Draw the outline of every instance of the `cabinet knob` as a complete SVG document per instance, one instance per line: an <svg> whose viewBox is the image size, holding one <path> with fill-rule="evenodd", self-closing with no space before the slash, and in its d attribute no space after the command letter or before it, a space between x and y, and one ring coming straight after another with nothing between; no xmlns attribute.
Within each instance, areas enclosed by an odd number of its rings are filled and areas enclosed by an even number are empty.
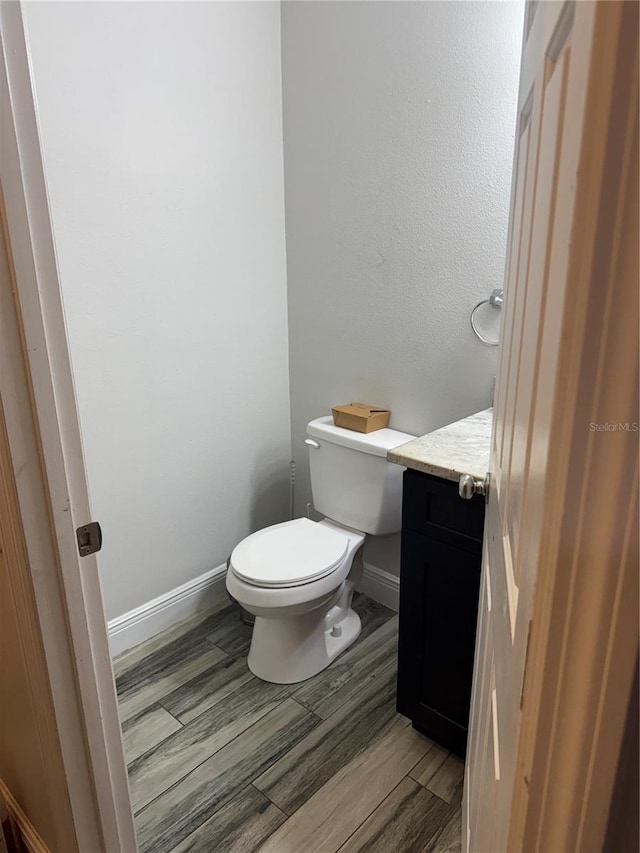
<svg viewBox="0 0 640 853"><path fill-rule="evenodd" d="M459 494L461 498L468 500L472 498L475 494L479 494L488 497L489 491L490 475L488 472L484 480L478 480L469 474L461 474L459 481Z"/></svg>

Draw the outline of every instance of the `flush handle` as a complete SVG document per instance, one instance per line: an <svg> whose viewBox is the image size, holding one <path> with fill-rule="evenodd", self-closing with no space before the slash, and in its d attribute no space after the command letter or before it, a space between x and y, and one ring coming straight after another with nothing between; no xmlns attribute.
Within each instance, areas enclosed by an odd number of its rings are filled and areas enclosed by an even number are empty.
<svg viewBox="0 0 640 853"><path fill-rule="evenodd" d="M319 442L311 438L306 438L304 441L305 444L315 449L320 449L321 446Z"/></svg>
<svg viewBox="0 0 640 853"><path fill-rule="evenodd" d="M490 475L489 472L483 480L475 479L471 474L461 474L459 481L459 493L460 497L466 500L470 499L476 494L482 495L488 500L490 479Z"/></svg>

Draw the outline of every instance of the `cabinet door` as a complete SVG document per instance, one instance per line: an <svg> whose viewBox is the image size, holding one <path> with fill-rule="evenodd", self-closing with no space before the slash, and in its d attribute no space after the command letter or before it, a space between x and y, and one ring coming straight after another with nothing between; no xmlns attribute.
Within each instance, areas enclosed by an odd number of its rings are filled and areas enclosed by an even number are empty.
<svg viewBox="0 0 640 853"><path fill-rule="evenodd" d="M406 529L402 533L402 558L400 604L398 679L398 710L412 719L414 726L461 756L465 753L472 679L480 574L479 556Z"/></svg>
<svg viewBox="0 0 640 853"><path fill-rule="evenodd" d="M483 537L485 506L484 498L477 494L470 500L461 500L458 491L458 482L445 480L418 471L406 470L403 479L403 510L402 527L448 543L456 544L481 554L481 545Z"/></svg>

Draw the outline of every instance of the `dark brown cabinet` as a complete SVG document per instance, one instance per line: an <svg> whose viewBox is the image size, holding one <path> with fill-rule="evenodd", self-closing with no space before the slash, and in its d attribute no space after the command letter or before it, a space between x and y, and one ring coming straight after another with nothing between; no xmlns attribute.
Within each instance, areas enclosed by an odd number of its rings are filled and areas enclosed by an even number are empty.
<svg viewBox="0 0 640 853"><path fill-rule="evenodd" d="M478 495L466 502L459 497L457 483L407 469L404 475L399 631L397 706L399 712L411 719L414 727L456 754L465 756L471 691L480 577L485 504L484 498Z"/></svg>

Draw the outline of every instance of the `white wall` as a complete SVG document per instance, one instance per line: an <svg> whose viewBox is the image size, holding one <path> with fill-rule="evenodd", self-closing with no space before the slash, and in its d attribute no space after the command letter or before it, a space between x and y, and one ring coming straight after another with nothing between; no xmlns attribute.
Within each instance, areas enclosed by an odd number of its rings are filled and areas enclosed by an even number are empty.
<svg viewBox="0 0 640 853"><path fill-rule="evenodd" d="M92 500L106 538L100 562L108 618L117 616L219 565L248 531L285 518L291 431L298 465L297 508L302 513L310 495L303 426L335 403L357 399L388 405L393 411L391 426L418 434L484 407L490 400L496 353L475 341L467 323L472 305L502 283L522 16L521 3L286 2L282 11L282 80L279 4L270 2L158 3L25 3L24 7ZM369 560L394 571L397 541L382 541ZM284 100L289 334L284 246L282 96Z"/></svg>
<svg viewBox="0 0 640 853"><path fill-rule="evenodd" d="M310 497L303 435L309 419L328 413L332 404L359 400L392 408L391 427L418 435L490 405L496 350L482 346L473 336L468 321L472 306L502 284L509 202L523 10L522 3L476 2L302 2L283 4L283 87L292 428L294 455L298 463L297 508L301 513ZM367 559L392 572L397 559L397 542L385 542Z"/></svg>
<svg viewBox="0 0 640 853"><path fill-rule="evenodd" d="M64 297L94 515L102 524L105 539L100 564L108 618L119 615L222 563L234 545L252 529L286 518L290 440L284 231L279 3L27 3L24 12L33 65L44 158Z"/></svg>

